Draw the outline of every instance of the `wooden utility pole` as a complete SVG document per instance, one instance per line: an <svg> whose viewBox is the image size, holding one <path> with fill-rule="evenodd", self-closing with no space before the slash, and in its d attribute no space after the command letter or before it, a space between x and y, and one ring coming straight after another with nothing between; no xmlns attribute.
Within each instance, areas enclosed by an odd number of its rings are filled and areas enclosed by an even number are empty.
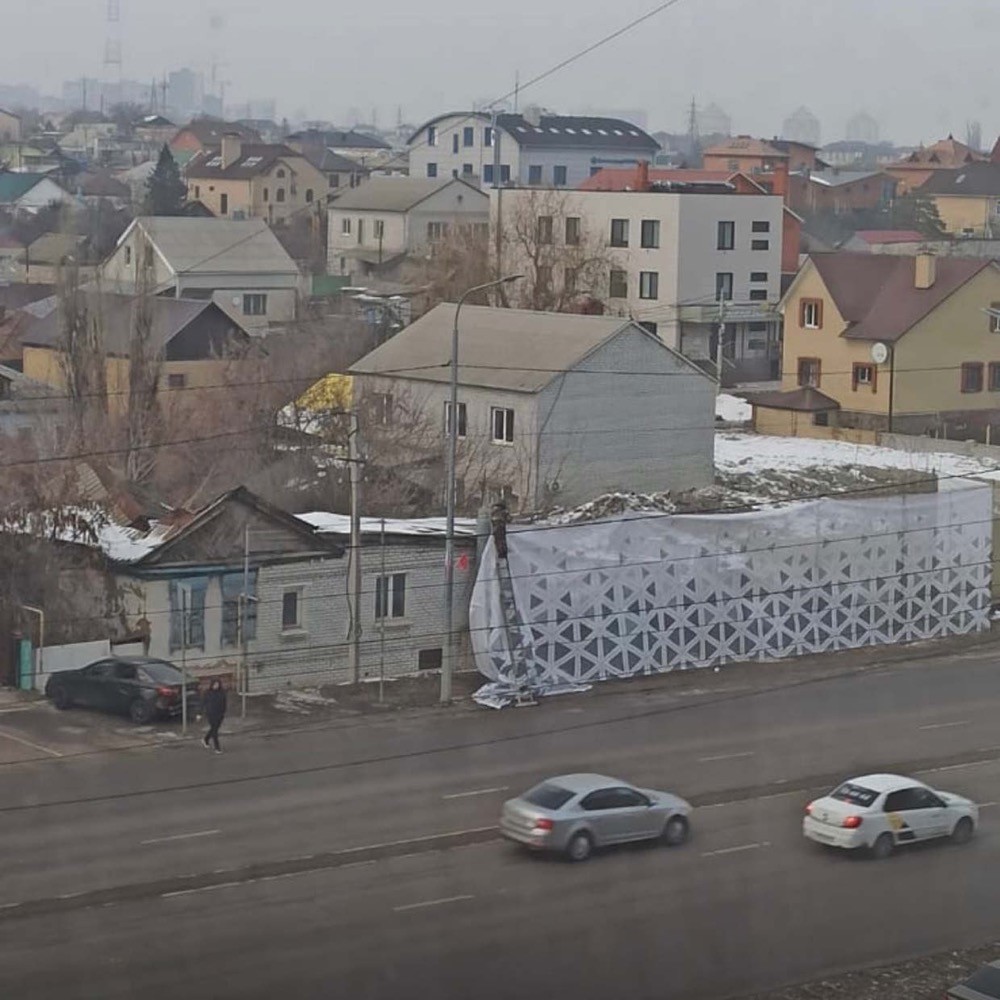
<svg viewBox="0 0 1000 1000"><path fill-rule="evenodd" d="M350 594L350 639L349 654L351 679L356 684L360 679L360 647L362 630L361 617L361 585L362 581L361 564L360 499L360 471L359 422L357 410L352 410L349 415L350 427L348 438L351 512L350 549L348 567L348 586Z"/></svg>

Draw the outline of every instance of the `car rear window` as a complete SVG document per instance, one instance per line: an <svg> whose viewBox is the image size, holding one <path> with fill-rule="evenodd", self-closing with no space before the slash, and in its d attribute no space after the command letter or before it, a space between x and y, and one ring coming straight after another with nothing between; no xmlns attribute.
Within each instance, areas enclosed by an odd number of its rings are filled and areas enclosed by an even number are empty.
<svg viewBox="0 0 1000 1000"><path fill-rule="evenodd" d="M558 810L573 797L574 793L557 785L547 782L536 786L524 795L525 800L534 805L551 810Z"/></svg>
<svg viewBox="0 0 1000 1000"><path fill-rule="evenodd" d="M182 678L181 671L171 664L164 662L149 662L141 665L141 671L149 680L155 683L175 684L180 682Z"/></svg>
<svg viewBox="0 0 1000 1000"><path fill-rule="evenodd" d="M862 807L869 807L875 802L879 795L876 791L851 783L844 783L831 794L832 798Z"/></svg>

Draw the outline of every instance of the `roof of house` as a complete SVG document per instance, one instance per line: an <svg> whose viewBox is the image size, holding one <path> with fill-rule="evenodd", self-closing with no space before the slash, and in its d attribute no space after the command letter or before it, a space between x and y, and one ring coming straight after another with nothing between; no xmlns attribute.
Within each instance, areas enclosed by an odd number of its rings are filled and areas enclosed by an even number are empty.
<svg viewBox="0 0 1000 1000"><path fill-rule="evenodd" d="M19 402L47 399L62 401L65 395L52 386L27 376L22 372L4 365L0 364L0 382L6 383L9 387L6 393L0 393L0 411L16 409Z"/></svg>
<svg viewBox="0 0 1000 1000"><path fill-rule="evenodd" d="M783 138L775 138L770 140L770 144L776 149L782 152L788 152L793 147L811 150L815 152L821 148L813 144L798 140ZM803 108L810 116L815 119L811 112Z"/></svg>
<svg viewBox="0 0 1000 1000"><path fill-rule="evenodd" d="M940 140L927 147L921 147L915 150L898 163L891 164L894 168L920 165L933 168L952 168L976 161L986 159L985 155L958 141L951 134L946 139Z"/></svg>
<svg viewBox="0 0 1000 1000"><path fill-rule="evenodd" d="M912 242L920 243L925 241L925 236L917 230L859 230L855 232L854 237L870 245L881 244L907 243Z"/></svg>
<svg viewBox="0 0 1000 1000"><path fill-rule="evenodd" d="M156 349L162 349L193 322L206 313L217 312L223 316L237 335L246 333L212 301L155 296L149 299L152 316L151 340ZM103 346L110 355L128 357L133 335L136 299L133 295L103 293L99 305L102 324ZM46 316L31 323L20 336L21 343L27 346L58 348L62 344L64 336L59 310L54 310Z"/></svg>
<svg viewBox="0 0 1000 1000"><path fill-rule="evenodd" d="M76 234L57 232L50 232L41 235L28 246L27 259L30 264L59 265L68 257L79 253L86 242L88 237Z"/></svg>
<svg viewBox="0 0 1000 1000"><path fill-rule="evenodd" d="M837 252L829 254L817 254L810 257L839 311L848 324L842 335L849 339L895 342L959 288L985 269L994 265L991 260L946 256L938 257L935 262L936 278L929 289L915 288L916 257L863 253Z"/></svg>
<svg viewBox="0 0 1000 1000"><path fill-rule="evenodd" d="M308 129L288 135L288 140L299 142L311 142L333 148L391 149L390 144L378 137L363 132L352 130L332 130Z"/></svg>
<svg viewBox="0 0 1000 1000"><path fill-rule="evenodd" d="M736 177L743 177L754 186L761 187L751 178L734 171L678 168L674 169L650 168L648 172L650 184L707 184L730 185ZM583 181L577 188L581 190L602 191L606 192L615 191L638 190L640 183L638 166L623 168L603 168ZM766 192L760 188L762 194Z"/></svg>
<svg viewBox="0 0 1000 1000"><path fill-rule="evenodd" d="M360 527L362 535L377 536L381 534L383 526L386 536L409 536L437 538L445 538L447 527L446 519L441 517L428 517L409 519L378 518L361 516ZM298 518L323 535L328 534L349 536L351 531L351 515L320 511L298 514ZM475 518L456 518L454 534L471 538L477 535L477 526Z"/></svg>
<svg viewBox="0 0 1000 1000"><path fill-rule="evenodd" d="M74 183L79 194L89 197L107 197L125 199L130 198L130 189L124 182L116 178L108 171L85 171L78 174L74 179Z"/></svg>
<svg viewBox="0 0 1000 1000"><path fill-rule="evenodd" d="M820 412L839 409L841 404L812 386L804 386L790 391L777 391L756 393L749 396L748 400L752 405L773 409L807 412Z"/></svg>
<svg viewBox="0 0 1000 1000"><path fill-rule="evenodd" d="M3 107L0 107L0 112L10 117L20 120L21 116L15 112Z"/></svg>
<svg viewBox="0 0 1000 1000"><path fill-rule="evenodd" d="M811 172L808 179L813 183L828 187L841 187L885 176L881 170L861 170L857 171L849 170L829 170L831 171Z"/></svg>
<svg viewBox="0 0 1000 1000"><path fill-rule="evenodd" d="M935 170L924 184L919 187L920 193L945 196L968 197L984 197L1000 195L1000 164L989 162L972 162L955 169L947 169Z"/></svg>
<svg viewBox="0 0 1000 1000"><path fill-rule="evenodd" d="M458 377L461 384L531 393L539 392L561 373L570 369L607 340L634 323L624 318L493 308L488 306L464 305L461 314L461 351ZM445 383L449 380L449 365L456 305L443 302L350 367L350 374L384 374L388 376ZM526 359L524 368L517 367L517 359Z"/></svg>
<svg viewBox="0 0 1000 1000"><path fill-rule="evenodd" d="M787 158L788 153L780 149L773 143L746 135L742 135L731 138L724 142L703 150L703 155L725 156L760 156L776 158Z"/></svg>
<svg viewBox="0 0 1000 1000"><path fill-rule="evenodd" d="M337 209L368 210L391 212L407 212L426 199L447 187L456 184L462 185L479 200L488 201L488 195L459 178L439 178L435 179L399 176L373 176L365 183L338 196L332 206Z"/></svg>
<svg viewBox="0 0 1000 1000"><path fill-rule="evenodd" d="M0 307L10 311L19 310L32 303L47 299L55 294L56 288L54 284L20 282L4 285L0 284Z"/></svg>
<svg viewBox="0 0 1000 1000"><path fill-rule="evenodd" d="M301 159L304 155L283 144L242 143L239 157L227 167L223 166L221 146L208 146L195 155L185 167L185 174L188 178L223 179L249 179L267 172L280 160L291 159Z"/></svg>
<svg viewBox="0 0 1000 1000"><path fill-rule="evenodd" d="M253 129L236 122L228 122L218 119L207 117L194 119L179 129L178 134L189 131L203 145L219 144L223 136L228 133L235 133L244 141L253 143L262 141L260 135Z"/></svg>
<svg viewBox="0 0 1000 1000"><path fill-rule="evenodd" d="M44 173L0 171L0 204L10 204L16 202L41 182L49 176Z"/></svg>
<svg viewBox="0 0 1000 1000"><path fill-rule="evenodd" d="M303 154L315 168L323 172L333 172L354 173L363 169L358 162L342 155L326 146L320 147L308 145L303 145Z"/></svg>
<svg viewBox="0 0 1000 1000"><path fill-rule="evenodd" d="M172 127L176 128L176 124L164 116L157 113L153 113L142 117L134 123L134 127L145 128L155 127L158 128Z"/></svg>
<svg viewBox="0 0 1000 1000"><path fill-rule="evenodd" d="M175 273L229 274L240 273L298 273L298 268L267 224L261 219L237 220L185 217L147 217L137 217L119 239L119 246L128 238L135 226L140 226Z"/></svg>

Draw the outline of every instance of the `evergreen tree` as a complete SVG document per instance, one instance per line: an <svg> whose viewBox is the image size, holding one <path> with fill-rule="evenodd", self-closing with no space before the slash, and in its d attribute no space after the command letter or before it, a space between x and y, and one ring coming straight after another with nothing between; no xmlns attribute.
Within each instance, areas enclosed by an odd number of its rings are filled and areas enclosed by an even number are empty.
<svg viewBox="0 0 1000 1000"><path fill-rule="evenodd" d="M187 196L187 188L181 177L179 167L165 144L161 151L157 165L147 182L147 188L143 206L143 214L155 216L178 216L183 214Z"/></svg>
<svg viewBox="0 0 1000 1000"><path fill-rule="evenodd" d="M946 227L939 214L936 204L933 199L918 193L914 193L897 198L893 204L891 212L891 218L894 228L916 230L927 238L941 239L947 235Z"/></svg>

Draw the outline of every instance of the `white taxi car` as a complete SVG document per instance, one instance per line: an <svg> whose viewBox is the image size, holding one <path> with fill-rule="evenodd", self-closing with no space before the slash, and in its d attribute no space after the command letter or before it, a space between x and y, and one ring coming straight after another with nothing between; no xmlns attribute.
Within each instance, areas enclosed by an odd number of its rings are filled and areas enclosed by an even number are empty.
<svg viewBox="0 0 1000 1000"><path fill-rule="evenodd" d="M823 797L806 805L803 827L805 837L820 844L847 849L867 848L875 858L887 858L897 846L934 838L948 838L957 843L967 843L974 833L979 821L978 805L965 798L933 789L913 779L893 774L873 774L850 779Z"/></svg>

